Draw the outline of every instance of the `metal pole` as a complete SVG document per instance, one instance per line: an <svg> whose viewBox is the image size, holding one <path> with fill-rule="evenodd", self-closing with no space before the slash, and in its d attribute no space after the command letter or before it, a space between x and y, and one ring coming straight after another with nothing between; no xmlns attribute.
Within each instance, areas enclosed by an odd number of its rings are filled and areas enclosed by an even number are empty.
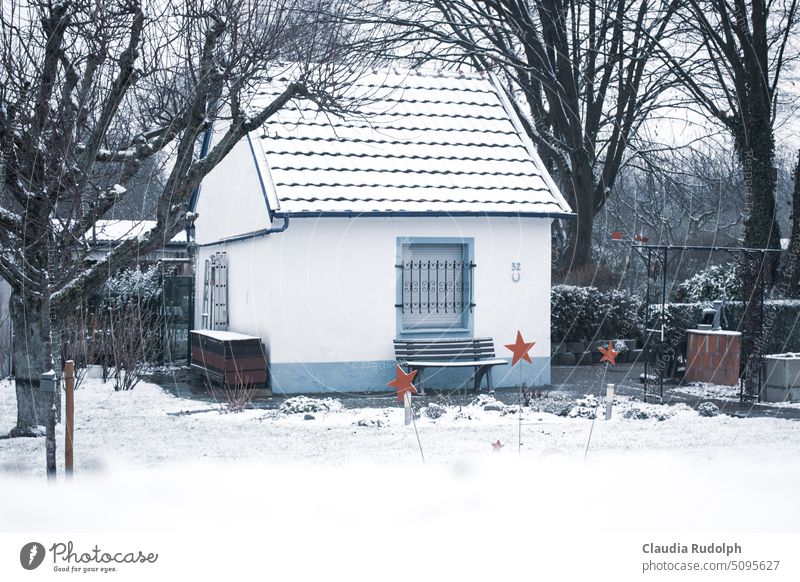
<svg viewBox="0 0 800 582"><path fill-rule="evenodd" d="M644 325L644 366L643 397L643 401L646 402L647 394L648 377L649 369L650 345L649 341L650 337L650 333L648 330L650 295L650 282L652 249L647 248L646 273L646 293Z"/></svg>
<svg viewBox="0 0 800 582"><path fill-rule="evenodd" d="M662 288L661 311L661 340L662 350L664 344L665 336L664 332L665 328L666 315L665 311L666 297L666 275L668 255L668 248L664 248L662 269ZM663 385L664 371L662 367L659 374L659 395L661 400L663 401Z"/></svg>
<svg viewBox="0 0 800 582"><path fill-rule="evenodd" d="M65 364L65 401L66 409L65 432L65 474L68 479L73 478L73 446L74 424L74 360L68 360Z"/></svg>
<svg viewBox="0 0 800 582"><path fill-rule="evenodd" d="M765 337L764 318L765 275L767 253L765 249L762 255L761 267L759 271L760 291L760 319L759 317L760 331L759 336L762 348L757 350L757 362L758 368L757 372L758 384L758 389L757 402L761 402L763 387L763 378L762 374L764 365L763 348L766 344L767 338Z"/></svg>

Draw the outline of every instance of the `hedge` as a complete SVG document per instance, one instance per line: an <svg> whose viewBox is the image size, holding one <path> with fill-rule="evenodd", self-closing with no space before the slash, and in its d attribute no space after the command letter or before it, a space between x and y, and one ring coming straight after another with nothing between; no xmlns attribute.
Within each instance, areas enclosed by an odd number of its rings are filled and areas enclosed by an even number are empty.
<svg viewBox="0 0 800 582"><path fill-rule="evenodd" d="M602 339L641 339L641 326L644 314L644 303L636 296L620 290L601 291L594 287L582 287L566 285L556 285L551 290L551 340L554 345L564 342L592 341ZM800 300L767 300L765 304L765 353L800 352ZM710 307L710 302L666 303L666 341L676 346L683 346L686 330L696 328L701 319L703 307ZM741 301L726 302L724 329L741 331L744 305ZM660 304L651 304L647 325L651 330L657 325Z"/></svg>
<svg viewBox="0 0 800 582"><path fill-rule="evenodd" d="M598 339L636 339L638 335L637 325L639 318L640 300L626 292L617 290L601 291L594 287L583 287L567 285L556 285L551 290L551 342L558 343L566 341L592 341Z"/></svg>
<svg viewBox="0 0 800 582"><path fill-rule="evenodd" d="M764 305L765 337L765 353L800 352L800 300L767 300ZM707 302L697 302L693 303L670 303L666 304L667 316L667 335L671 337L675 335L684 336L686 329L694 329L700 321L703 308L711 305ZM724 311L727 321L722 321L724 329L741 331L743 327L744 303L740 301L726 302ZM655 324L660 304L651 306L648 328Z"/></svg>

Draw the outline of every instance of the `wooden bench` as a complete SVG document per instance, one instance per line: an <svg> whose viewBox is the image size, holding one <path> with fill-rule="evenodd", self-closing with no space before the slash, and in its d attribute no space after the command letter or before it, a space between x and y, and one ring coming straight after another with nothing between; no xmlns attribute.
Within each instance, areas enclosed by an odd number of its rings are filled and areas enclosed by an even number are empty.
<svg viewBox="0 0 800 582"><path fill-rule="evenodd" d="M409 371L416 370L417 374L414 380L415 385L423 394L422 373L427 368L462 368L469 367L474 368L473 378L475 392L479 391L482 378L486 377L488 390L491 394L494 390L491 373L493 366L507 365L508 361L495 357L493 338L478 338L423 340L394 339L396 358L399 364L407 366Z"/></svg>

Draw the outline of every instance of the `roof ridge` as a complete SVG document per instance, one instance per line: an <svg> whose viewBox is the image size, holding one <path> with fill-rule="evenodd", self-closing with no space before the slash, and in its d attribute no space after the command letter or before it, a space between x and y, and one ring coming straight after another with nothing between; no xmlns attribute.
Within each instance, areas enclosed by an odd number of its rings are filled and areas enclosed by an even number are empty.
<svg viewBox="0 0 800 582"><path fill-rule="evenodd" d="M450 70L434 67L420 67L414 68L398 67L394 65L386 67L377 67L371 69L372 73L377 75L382 73L421 77L426 78L449 78L484 79L488 77L488 72L473 69L469 70Z"/></svg>

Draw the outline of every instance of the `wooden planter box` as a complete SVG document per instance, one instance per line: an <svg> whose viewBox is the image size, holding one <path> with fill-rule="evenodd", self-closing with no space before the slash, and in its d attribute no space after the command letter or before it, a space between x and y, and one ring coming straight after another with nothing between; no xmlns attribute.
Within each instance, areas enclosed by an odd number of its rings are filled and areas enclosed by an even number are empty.
<svg viewBox="0 0 800 582"><path fill-rule="evenodd" d="M260 338L232 332L212 330L192 330L191 335L191 367L210 381L222 386L250 385L255 389L265 389L267 380L267 364Z"/></svg>

